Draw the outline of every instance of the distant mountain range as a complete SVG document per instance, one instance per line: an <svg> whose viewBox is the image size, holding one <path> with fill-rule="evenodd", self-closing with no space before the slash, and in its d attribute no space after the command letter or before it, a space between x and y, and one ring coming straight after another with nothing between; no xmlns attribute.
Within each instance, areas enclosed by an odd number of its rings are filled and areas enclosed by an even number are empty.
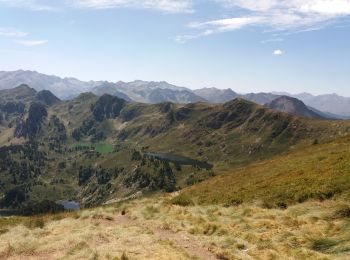
<svg viewBox="0 0 350 260"><path fill-rule="evenodd" d="M290 107L300 108L304 108L302 113L295 111L292 114L312 116L317 118L321 117L325 118L350 119L350 98L340 96L335 94L315 96L307 93L303 93L295 95L283 92L239 94L230 89L205 88L194 90L184 87L176 86L163 81L157 82L152 82L138 80L131 82L125 82L89 81L85 82L74 78L62 78L55 76L51 76L32 71L19 70L10 72L0 71L0 90L13 88L22 84L26 84L37 91L48 90L61 99L71 99L85 92L91 92L99 96L104 94L108 94L116 96L130 102L151 103L160 103L164 102L181 103L210 102L208 103L224 103L238 97L254 102L261 105L273 106L278 104L278 110L288 112ZM296 100L284 98L288 96L302 101L303 105ZM285 97L272 103L271 102L281 97Z"/></svg>

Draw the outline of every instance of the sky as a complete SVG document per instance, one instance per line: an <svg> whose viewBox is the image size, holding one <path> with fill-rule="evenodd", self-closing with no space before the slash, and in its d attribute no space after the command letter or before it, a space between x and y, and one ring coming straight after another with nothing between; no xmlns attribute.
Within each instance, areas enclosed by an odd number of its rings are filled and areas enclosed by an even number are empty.
<svg viewBox="0 0 350 260"><path fill-rule="evenodd" d="M345 96L350 96L350 0L142 0L0 0L0 70L10 71L19 69L32 70L47 74L65 77L75 77L82 80L132 81L139 79L143 80L164 81L193 89L205 87L230 88L239 93L280 91L293 93L308 92L314 94L336 93Z"/></svg>

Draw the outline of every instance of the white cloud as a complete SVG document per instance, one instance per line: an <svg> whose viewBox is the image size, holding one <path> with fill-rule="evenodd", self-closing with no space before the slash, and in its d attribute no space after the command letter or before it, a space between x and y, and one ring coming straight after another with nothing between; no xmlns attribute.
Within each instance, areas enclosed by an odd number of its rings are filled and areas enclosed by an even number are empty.
<svg viewBox="0 0 350 260"><path fill-rule="evenodd" d="M332 16L341 15L349 15L350 13L350 1L348 0L324 0L312 1L308 0L310 1L305 1L305 3L301 5L300 10L300 12L307 13L315 13L328 15Z"/></svg>
<svg viewBox="0 0 350 260"><path fill-rule="evenodd" d="M193 0L72 0L73 6L81 8L100 9L105 9L125 7L144 9L152 9L170 13L187 12L193 12L192 5L193 7Z"/></svg>
<svg viewBox="0 0 350 260"><path fill-rule="evenodd" d="M350 0L211 0L224 6L225 10L231 14L235 14L233 18L229 18L223 19L192 23L190 27L205 31L209 28L216 33L236 30L248 26L263 26L269 31L294 31L303 32L322 29L330 23L345 17L350 16ZM198 36L203 33L197 33ZM197 26L191 26L192 25L199 25ZM239 17L237 14L241 14Z"/></svg>
<svg viewBox="0 0 350 260"><path fill-rule="evenodd" d="M11 28L0 28L0 36L9 37L23 37L28 35L28 33L24 32Z"/></svg>
<svg viewBox="0 0 350 260"><path fill-rule="evenodd" d="M19 40L15 42L19 44L21 45L28 46L35 46L47 44L49 42L46 40Z"/></svg>
<svg viewBox="0 0 350 260"><path fill-rule="evenodd" d="M345 15L350 14L350 0L216 0L216 2L220 3L228 7L236 7L247 10L259 12L264 12L279 11L281 12L286 11L289 13L317 14L326 15Z"/></svg>
<svg viewBox="0 0 350 260"><path fill-rule="evenodd" d="M277 56L283 55L284 53L284 51L277 49L279 50L274 50L273 54Z"/></svg>

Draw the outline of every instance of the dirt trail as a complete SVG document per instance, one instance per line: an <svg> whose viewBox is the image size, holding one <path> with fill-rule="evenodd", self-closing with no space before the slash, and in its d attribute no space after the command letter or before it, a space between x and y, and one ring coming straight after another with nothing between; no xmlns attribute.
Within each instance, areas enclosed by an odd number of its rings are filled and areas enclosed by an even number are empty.
<svg viewBox="0 0 350 260"><path fill-rule="evenodd" d="M153 232L153 234L162 240L167 240L171 241L175 245L185 250L190 257L196 257L200 259L204 259L213 260L218 259L215 254L211 252L206 248L205 248L189 238L185 232L174 232L170 230L161 228L162 227L156 225L149 222L136 220L131 219L128 215L120 215L114 220L119 224L131 225L140 227L145 228Z"/></svg>

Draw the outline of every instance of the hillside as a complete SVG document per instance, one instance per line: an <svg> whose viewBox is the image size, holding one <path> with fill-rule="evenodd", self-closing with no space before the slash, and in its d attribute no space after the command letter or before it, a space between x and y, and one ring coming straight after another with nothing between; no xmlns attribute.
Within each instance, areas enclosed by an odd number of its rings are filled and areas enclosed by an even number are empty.
<svg viewBox="0 0 350 260"><path fill-rule="evenodd" d="M284 155L275 157L270 160L252 164L246 167L240 168L223 175L216 177L183 191L178 199L186 197L191 198L197 203L204 204L223 204L232 205L249 202L257 202L267 207L285 207L311 199L325 200L334 198L342 198L348 201L350 194L350 156L349 152L350 136L346 137L322 144L315 144L303 149L290 152Z"/></svg>
<svg viewBox="0 0 350 260"><path fill-rule="evenodd" d="M224 104L213 105L205 103L183 104L164 103L152 104L131 103L117 97L109 95L97 96L91 93L82 94L73 100L60 102L49 106L38 102L33 92L33 99L25 105L25 109L18 114L13 114L12 125L3 124L3 131L0 135L2 158L1 180L0 191L5 199L3 207L18 209L32 202L40 202L43 193L51 201L70 199L78 200L83 206L98 205L107 201L127 197L141 191L146 194L158 191L174 191L197 183L216 175L299 147L308 146L316 141L321 142L350 133L350 122L344 121L310 120L281 113L241 99L236 99Z"/></svg>

